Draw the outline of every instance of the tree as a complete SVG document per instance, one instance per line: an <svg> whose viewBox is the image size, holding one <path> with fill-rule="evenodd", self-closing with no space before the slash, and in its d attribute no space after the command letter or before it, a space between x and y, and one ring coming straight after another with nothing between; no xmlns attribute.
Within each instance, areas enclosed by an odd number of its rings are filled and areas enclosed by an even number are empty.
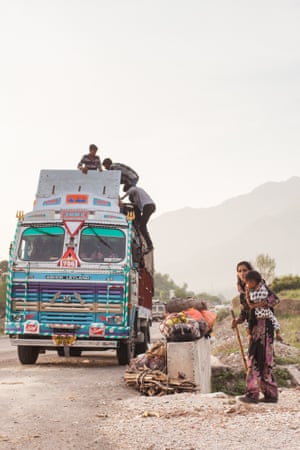
<svg viewBox="0 0 300 450"><path fill-rule="evenodd" d="M267 283L268 284L272 282L274 278L275 274L275 268L276 266L275 259L271 258L268 254L259 254L256 258L256 266L262 277Z"/></svg>
<svg viewBox="0 0 300 450"><path fill-rule="evenodd" d="M162 274L155 271L154 278L154 284L155 288L154 297L165 303L169 301L170 297L170 293L173 291L174 296L180 298L194 297L207 302L211 304L218 304L222 303L221 295L220 297L210 295L204 292L198 294L188 289L187 283L183 283L182 287L178 286L170 277L168 274Z"/></svg>
<svg viewBox="0 0 300 450"><path fill-rule="evenodd" d="M155 298L159 298L163 302L167 302L170 296L170 292L174 291L174 295L177 297L186 297L195 295L192 291L187 290L188 286L185 282L181 288L170 278L168 274L161 274L156 271L154 275L154 280L155 292L154 294Z"/></svg>
<svg viewBox="0 0 300 450"><path fill-rule="evenodd" d="M194 297L195 295L196 294L192 291L188 291L188 287L187 283L184 283L182 287L177 287L175 290L175 297L181 298Z"/></svg>

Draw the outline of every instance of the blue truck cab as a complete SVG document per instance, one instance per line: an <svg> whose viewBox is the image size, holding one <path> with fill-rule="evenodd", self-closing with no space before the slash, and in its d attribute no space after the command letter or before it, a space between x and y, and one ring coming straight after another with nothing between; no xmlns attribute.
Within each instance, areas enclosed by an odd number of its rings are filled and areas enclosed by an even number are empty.
<svg viewBox="0 0 300 450"><path fill-rule="evenodd" d="M119 205L120 171L89 172L84 174L77 170L41 170L33 210L27 213L19 212L15 235L10 250L6 303L5 333L10 336L12 345L17 346L19 360L23 364L34 364L37 360L39 353L54 350L61 356L80 356L82 351L115 349L119 364L126 365L135 354L146 352L150 339L151 313L153 289L153 254L143 255L143 239L135 228L133 212L129 205Z"/></svg>

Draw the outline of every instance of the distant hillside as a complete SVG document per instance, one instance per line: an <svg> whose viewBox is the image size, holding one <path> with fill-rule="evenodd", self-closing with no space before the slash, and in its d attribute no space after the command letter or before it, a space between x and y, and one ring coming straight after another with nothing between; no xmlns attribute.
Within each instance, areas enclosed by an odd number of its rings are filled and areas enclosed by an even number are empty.
<svg viewBox="0 0 300 450"><path fill-rule="evenodd" d="M300 177L294 177L284 182L269 182L258 187L251 192L228 200L215 207L198 209L186 208L164 214L151 222L151 231L155 245L155 262L156 270L162 273L167 273L179 284L186 282L189 288L198 292L205 290L211 293L222 293L230 295L234 294L236 281L235 268L237 262L244 259L254 261L259 253L268 253L276 262L276 275L300 273Z"/></svg>

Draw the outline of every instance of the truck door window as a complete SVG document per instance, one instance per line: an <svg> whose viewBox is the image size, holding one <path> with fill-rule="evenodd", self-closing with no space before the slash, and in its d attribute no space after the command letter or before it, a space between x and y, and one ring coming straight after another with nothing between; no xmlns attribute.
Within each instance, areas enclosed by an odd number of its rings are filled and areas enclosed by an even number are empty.
<svg viewBox="0 0 300 450"><path fill-rule="evenodd" d="M18 256L21 259L25 261L56 261L61 257L63 249L64 237L64 230L62 227L51 226L47 227L31 227L26 229L23 233L19 247Z"/></svg>
<svg viewBox="0 0 300 450"><path fill-rule="evenodd" d="M82 230L80 239L79 250L79 256L81 260L89 262L119 262L125 258L125 235L123 231L115 229L111 229L92 227L87 227Z"/></svg>

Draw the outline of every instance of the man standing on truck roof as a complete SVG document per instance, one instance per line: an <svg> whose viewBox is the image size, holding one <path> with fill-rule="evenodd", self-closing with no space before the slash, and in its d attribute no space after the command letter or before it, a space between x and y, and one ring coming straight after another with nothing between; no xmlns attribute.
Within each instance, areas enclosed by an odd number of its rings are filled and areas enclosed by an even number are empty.
<svg viewBox="0 0 300 450"><path fill-rule="evenodd" d="M153 201L146 191L139 187L124 184L124 191L127 193L122 197L122 201L125 197L129 196L129 199L133 205L135 214L135 222L147 244L147 247L143 254L149 254L153 249L153 244L147 228L147 224L149 220L151 215L155 212L156 207Z"/></svg>
<svg viewBox="0 0 300 450"><path fill-rule="evenodd" d="M105 158L103 162L103 166L104 166L106 170L120 170L121 172L121 181L120 183L125 185L136 186L137 182L138 182L139 178L138 174L130 167L124 164L120 163L113 163L111 159L109 158Z"/></svg>
<svg viewBox="0 0 300 450"><path fill-rule="evenodd" d="M95 170L102 171L101 161L99 157L99 156L96 155L98 149L96 145L92 143L89 147L89 154L87 154L83 155L83 156L78 164L77 168L86 174L89 170Z"/></svg>

